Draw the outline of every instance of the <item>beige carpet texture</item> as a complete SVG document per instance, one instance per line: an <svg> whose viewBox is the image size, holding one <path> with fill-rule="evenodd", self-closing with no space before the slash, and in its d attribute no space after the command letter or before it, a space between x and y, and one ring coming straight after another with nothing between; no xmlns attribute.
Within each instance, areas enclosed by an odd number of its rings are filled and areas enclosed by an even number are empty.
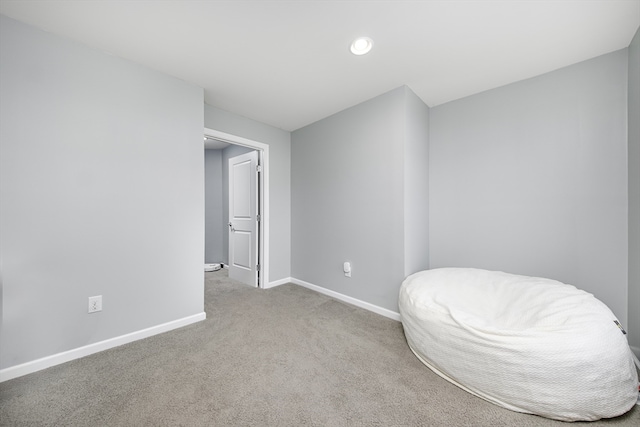
<svg viewBox="0 0 640 427"><path fill-rule="evenodd" d="M400 323L292 284L288 284L267 290L255 289L229 279L226 270L205 273L205 302L206 320L183 328L115 348L12 380L0 383L0 425L5 426L499 426L640 426L640 405L618 418L587 423L566 423L506 410L474 396L440 378L420 362L408 348Z"/></svg>

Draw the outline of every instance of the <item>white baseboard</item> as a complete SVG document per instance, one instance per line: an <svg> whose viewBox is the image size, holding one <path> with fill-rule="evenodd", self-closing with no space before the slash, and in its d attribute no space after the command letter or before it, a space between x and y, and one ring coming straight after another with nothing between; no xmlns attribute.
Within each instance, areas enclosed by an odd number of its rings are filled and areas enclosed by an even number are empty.
<svg viewBox="0 0 640 427"><path fill-rule="evenodd" d="M397 321L400 321L400 314L396 312L386 309L364 301L339 293L301 280L291 277L290 282L295 284L315 291L342 301L378 314Z"/></svg>
<svg viewBox="0 0 640 427"><path fill-rule="evenodd" d="M274 287L289 283L292 283L292 279L291 277L288 277L274 281L268 283L264 288L265 289L273 288Z"/></svg>
<svg viewBox="0 0 640 427"><path fill-rule="evenodd" d="M125 344L195 323L206 319L206 313L204 312L198 314L162 324L127 334L102 341L56 354L32 361L0 370L0 382L3 382L73 360L77 359L102 351Z"/></svg>

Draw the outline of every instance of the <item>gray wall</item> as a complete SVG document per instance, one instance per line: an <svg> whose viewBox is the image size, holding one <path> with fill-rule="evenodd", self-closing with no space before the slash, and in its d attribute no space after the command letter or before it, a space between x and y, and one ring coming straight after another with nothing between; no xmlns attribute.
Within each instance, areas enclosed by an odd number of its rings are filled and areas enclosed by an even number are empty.
<svg viewBox="0 0 640 427"><path fill-rule="evenodd" d="M0 222L4 311L1 325L0 368L5 368L203 312L204 205L203 196L203 90L179 80L55 36L0 15L0 197ZM103 312L87 315L88 296L103 295Z"/></svg>
<svg viewBox="0 0 640 427"><path fill-rule="evenodd" d="M629 49L628 88L628 137L629 209L629 273L628 314L629 340L639 358L640 356L640 29L635 34Z"/></svg>
<svg viewBox="0 0 640 427"><path fill-rule="evenodd" d="M428 139L429 127L429 108L418 96L405 86L405 121L404 174L404 232L405 276L424 270L429 268L428 214L429 206L428 188L429 184L429 171L428 167L429 149Z"/></svg>
<svg viewBox="0 0 640 427"><path fill-rule="evenodd" d="M530 79L432 108L430 112L430 197L429 224L431 268L450 266L476 267L553 278L576 286L594 294L611 308L623 324L627 323L627 53L625 49Z"/></svg>
<svg viewBox="0 0 640 427"><path fill-rule="evenodd" d="M293 277L396 312L398 289L405 275L405 246L404 233L405 211L405 158L406 139L410 128L412 144L417 144L420 139L426 146L424 126L414 122L414 115L425 111L425 107L417 105L413 94L405 87L401 87L298 130L292 132L292 269ZM342 270L343 261L352 262L352 278L345 277ZM425 178L421 172L415 179ZM414 224L415 229L419 229L422 224ZM407 109L413 110L409 119ZM421 147L416 153L426 151ZM416 201L408 201L408 207ZM427 202L415 203L422 206Z"/></svg>
<svg viewBox="0 0 640 427"><path fill-rule="evenodd" d="M249 139L269 145L270 157L270 217L269 280L273 281L286 278L291 276L291 136L289 132L204 104L204 121L205 127Z"/></svg>
<svg viewBox="0 0 640 427"><path fill-rule="evenodd" d="M210 263L226 262L224 256L223 246L227 228L223 228L223 205L224 207L223 192L222 155L222 150L204 149L205 167L205 262Z"/></svg>

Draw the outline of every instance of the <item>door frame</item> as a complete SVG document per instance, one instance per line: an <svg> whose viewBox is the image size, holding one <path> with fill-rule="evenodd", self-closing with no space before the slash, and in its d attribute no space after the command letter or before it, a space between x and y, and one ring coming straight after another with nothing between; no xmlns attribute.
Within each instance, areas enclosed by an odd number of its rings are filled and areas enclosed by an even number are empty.
<svg viewBox="0 0 640 427"><path fill-rule="evenodd" d="M261 222L258 235L258 254L260 267L260 271L258 275L258 288L267 288L269 283L269 232L270 226L269 203L269 145L235 135L204 127L204 135L221 141L254 149L258 152L258 157L259 163L262 167L262 172L258 175L259 185L258 191L259 197L259 210L261 213Z"/></svg>

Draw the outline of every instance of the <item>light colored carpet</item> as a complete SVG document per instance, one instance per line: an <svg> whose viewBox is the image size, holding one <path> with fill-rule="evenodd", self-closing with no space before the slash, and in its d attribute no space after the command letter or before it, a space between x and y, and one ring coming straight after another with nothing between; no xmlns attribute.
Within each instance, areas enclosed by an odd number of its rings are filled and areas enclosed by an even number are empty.
<svg viewBox="0 0 640 427"><path fill-rule="evenodd" d="M0 425L7 426L549 426L573 425L640 426L640 406L620 418L592 423L565 423L508 411L471 395L433 374L409 350L399 323L291 284L268 290L255 289L230 280L224 271L206 273L206 321L116 348L0 384Z"/></svg>

